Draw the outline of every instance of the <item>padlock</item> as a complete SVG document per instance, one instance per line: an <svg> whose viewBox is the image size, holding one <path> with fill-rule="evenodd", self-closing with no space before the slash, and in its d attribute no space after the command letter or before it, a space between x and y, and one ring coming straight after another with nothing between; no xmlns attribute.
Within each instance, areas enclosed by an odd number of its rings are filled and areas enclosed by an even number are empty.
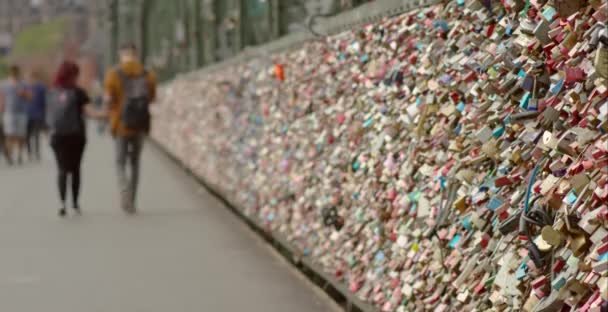
<svg viewBox="0 0 608 312"><path fill-rule="evenodd" d="M277 235L284 235L322 268L343 277L357 275L356 296L385 310L417 311L451 309L462 311L492 309L550 311L564 306L598 308L597 298L606 291L594 269L604 270L605 264L595 254L608 234L603 226L608 219L608 209L602 208L607 195L604 165L607 161L606 88L599 55L606 52L598 30L605 19L605 4L591 1L573 15L563 15L563 4L507 1L491 4L465 0L430 6L318 41L310 42L286 52L272 53L272 64L256 57L195 78L179 78L167 85L167 93L159 97L157 124L151 135L180 159L197 175L217 185L238 202L248 216L260 220ZM532 243L515 239L522 215L539 224L527 224ZM565 299L565 292L575 288L579 280L597 296L582 299L578 293ZM285 64L298 69L278 80L274 64ZM317 213L327 206L336 208L328 227ZM554 279L536 288L530 286L541 278L545 269L554 271ZM225 81L244 90L240 94L217 87L216 81ZM448 191L453 182L461 182L456 192ZM529 180L538 162L536 181ZM547 217L538 216L538 203ZM394 289L404 297L400 303ZM532 288L528 297L522 290Z"/></svg>

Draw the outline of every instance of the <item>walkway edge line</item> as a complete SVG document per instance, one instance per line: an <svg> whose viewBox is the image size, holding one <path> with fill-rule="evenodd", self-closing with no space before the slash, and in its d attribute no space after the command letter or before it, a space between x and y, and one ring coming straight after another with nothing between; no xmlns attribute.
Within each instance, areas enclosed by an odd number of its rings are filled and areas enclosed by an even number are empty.
<svg viewBox="0 0 608 312"><path fill-rule="evenodd" d="M325 273L320 266L314 263L310 257L302 256L300 252L283 238L268 231L258 222L244 214L242 210L228 197L223 194L217 186L211 184L202 177L196 174L179 159L159 142L152 138L148 138L148 142L156 149L177 165L211 194L219 200L234 214L257 234L265 240L295 268L312 282L321 288L325 293L339 304L346 304L346 312L379 312L379 309L360 299L354 294L348 290L347 286L329 274Z"/></svg>

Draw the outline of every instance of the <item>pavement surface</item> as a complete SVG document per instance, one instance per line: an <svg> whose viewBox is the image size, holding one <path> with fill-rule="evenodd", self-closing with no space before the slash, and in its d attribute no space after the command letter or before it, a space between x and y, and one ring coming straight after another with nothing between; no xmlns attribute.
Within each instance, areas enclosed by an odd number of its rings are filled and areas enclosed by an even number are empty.
<svg viewBox="0 0 608 312"><path fill-rule="evenodd" d="M20 168L9 168L0 160L0 311L21 312L159 312L244 311L285 312L337 311L341 310L320 290L306 280L218 201L153 146L146 145L144 152L138 216L127 216L119 209L111 139L91 133L84 160L82 201L83 216L57 217L58 201L56 193L54 161L46 145L43 162L27 164Z"/></svg>

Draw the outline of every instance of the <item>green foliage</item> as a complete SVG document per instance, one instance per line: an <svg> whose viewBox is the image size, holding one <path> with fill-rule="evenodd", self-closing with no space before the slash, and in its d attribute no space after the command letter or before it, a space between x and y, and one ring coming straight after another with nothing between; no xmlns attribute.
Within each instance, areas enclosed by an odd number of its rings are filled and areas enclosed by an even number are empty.
<svg viewBox="0 0 608 312"><path fill-rule="evenodd" d="M11 58L20 58L36 54L45 54L51 52L55 49L59 48L64 38L64 35L68 28L68 22L66 18L57 18L45 23L29 26L22 31L16 36L14 46L11 53Z"/></svg>

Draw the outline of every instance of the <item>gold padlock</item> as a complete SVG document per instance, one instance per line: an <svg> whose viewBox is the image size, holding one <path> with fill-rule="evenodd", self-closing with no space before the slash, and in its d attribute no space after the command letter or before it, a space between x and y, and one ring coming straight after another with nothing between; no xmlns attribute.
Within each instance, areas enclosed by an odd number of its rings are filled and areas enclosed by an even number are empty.
<svg viewBox="0 0 608 312"><path fill-rule="evenodd" d="M573 252L574 256L578 257L584 253L589 247L589 242L586 238L584 234L579 234L572 236L572 237L570 241L569 249Z"/></svg>
<svg viewBox="0 0 608 312"><path fill-rule="evenodd" d="M600 46L597 50L594 61L595 69L599 76L608 79L608 47L604 46L600 44Z"/></svg>
<svg viewBox="0 0 608 312"><path fill-rule="evenodd" d="M514 151L513 152L511 155L511 159L514 163L518 164L522 162L521 152L518 150Z"/></svg>
<svg viewBox="0 0 608 312"><path fill-rule="evenodd" d="M459 198L453 203L452 208L458 210L461 214L462 212L463 214L467 207L466 202L466 196L462 196Z"/></svg>
<svg viewBox="0 0 608 312"><path fill-rule="evenodd" d="M548 225L543 227L541 231L541 235L544 241L551 245L551 246L556 247L560 245L562 241L562 235L551 226Z"/></svg>

